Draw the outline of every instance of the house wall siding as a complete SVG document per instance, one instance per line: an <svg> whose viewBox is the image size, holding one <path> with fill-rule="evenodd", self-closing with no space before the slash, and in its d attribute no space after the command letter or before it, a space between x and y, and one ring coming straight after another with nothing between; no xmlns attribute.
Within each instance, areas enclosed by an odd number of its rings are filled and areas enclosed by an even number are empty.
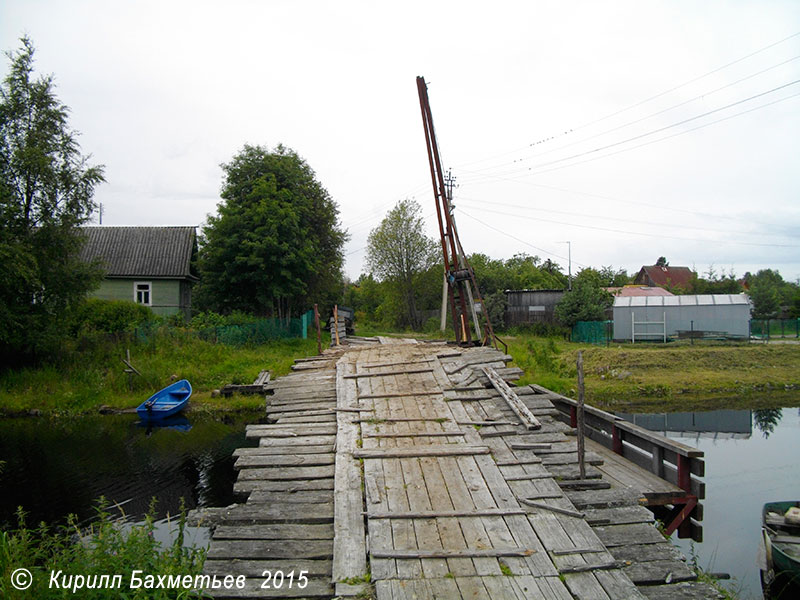
<svg viewBox="0 0 800 600"><path fill-rule="evenodd" d="M134 301L134 282L149 282L151 286L151 308L155 314L166 316L174 315L181 311L188 312L190 305L190 285L186 282L178 280L147 279L146 277L127 279L104 279L98 289L91 296L107 300L121 300Z"/></svg>

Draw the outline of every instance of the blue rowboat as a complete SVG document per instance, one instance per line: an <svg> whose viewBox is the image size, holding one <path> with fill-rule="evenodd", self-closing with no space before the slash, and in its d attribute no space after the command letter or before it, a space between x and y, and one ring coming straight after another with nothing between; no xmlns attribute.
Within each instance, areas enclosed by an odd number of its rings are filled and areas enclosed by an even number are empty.
<svg viewBox="0 0 800 600"><path fill-rule="evenodd" d="M176 382L166 387L150 397L137 408L137 413L142 420L158 420L176 414L185 408L191 395L192 391L190 383L185 379Z"/></svg>

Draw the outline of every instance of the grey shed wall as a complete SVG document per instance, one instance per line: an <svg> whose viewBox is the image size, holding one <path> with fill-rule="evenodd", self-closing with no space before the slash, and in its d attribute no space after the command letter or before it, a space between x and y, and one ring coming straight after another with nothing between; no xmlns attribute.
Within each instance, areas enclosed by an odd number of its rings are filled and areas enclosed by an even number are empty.
<svg viewBox="0 0 800 600"><path fill-rule="evenodd" d="M510 326L542 322L550 323L554 322L554 313L555 305L560 301L564 294L564 290L505 290L507 302L506 319L506 325Z"/></svg>
<svg viewBox="0 0 800 600"><path fill-rule="evenodd" d="M716 295L687 295L648 297L615 297L613 309L614 331L614 340L631 340L632 331L631 314L638 323L645 321L649 322L666 320L666 336L675 336L680 331L689 331L692 327L692 320L694 330L720 332L730 336L748 337L749 333L750 307L749 298L743 294L720 294ZM636 325L636 338L645 333L651 333L645 339L658 339L654 334L662 332L662 325Z"/></svg>

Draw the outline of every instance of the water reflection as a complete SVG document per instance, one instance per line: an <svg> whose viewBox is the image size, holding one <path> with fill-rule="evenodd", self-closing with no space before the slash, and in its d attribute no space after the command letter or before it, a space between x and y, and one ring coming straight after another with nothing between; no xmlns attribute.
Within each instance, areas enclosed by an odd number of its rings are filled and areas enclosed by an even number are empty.
<svg viewBox="0 0 800 600"><path fill-rule="evenodd" d="M186 432L191 430L192 426L188 418L182 415L178 415L158 420L141 420L137 423L137 427L146 429L146 435L151 436L153 432L163 428Z"/></svg>
<svg viewBox="0 0 800 600"><path fill-rule="evenodd" d="M152 496L158 499L156 519L178 514L182 497L190 508L197 506L224 506L234 501L232 488L235 478L233 449L248 444L244 436L244 423L257 421L252 415L242 416L238 422L226 423L206 417L192 417L191 424L185 416L162 427L141 428L136 418L129 415L94 415L73 419L20 418L0 420L0 460L7 461L0 475L0 524L15 524L14 512L20 504L29 513L28 522L60 523L72 512L81 521L94 518L96 498L103 496L119 507L116 512L136 521L146 513Z"/></svg>
<svg viewBox="0 0 800 600"><path fill-rule="evenodd" d="M687 556L694 556L701 567L708 571L730 573L734 580L725 584L743 600L762 598L757 558L761 539L761 512L765 503L780 500L800 500L800 464L796 461L800 451L800 411L793 407L781 409L725 410L702 412L643 414L617 414L628 420L704 451L706 495L704 500L703 543L698 543L672 538Z"/></svg>
<svg viewBox="0 0 800 600"><path fill-rule="evenodd" d="M757 409L753 411L753 420L756 426L762 433L765 439L771 435L782 418L782 409L778 408L773 408L771 409Z"/></svg>
<svg viewBox="0 0 800 600"><path fill-rule="evenodd" d="M702 412L644 413L639 414L625 413L614 413L619 417L652 431L656 431L668 437L679 438L742 439L748 439L752 434L752 416L755 411L747 410L718 410Z"/></svg>

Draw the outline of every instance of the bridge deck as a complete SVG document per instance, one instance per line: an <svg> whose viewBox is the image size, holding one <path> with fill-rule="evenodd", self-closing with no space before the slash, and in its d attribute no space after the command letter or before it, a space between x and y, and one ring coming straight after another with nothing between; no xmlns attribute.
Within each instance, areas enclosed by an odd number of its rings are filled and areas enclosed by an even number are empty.
<svg viewBox="0 0 800 600"><path fill-rule="evenodd" d="M652 513L637 505L641 494L634 487L611 489L602 472L607 457L593 448L587 453L587 479L579 480L575 442L570 428L559 420L551 402L530 388L512 388L542 426L528 430L500 393L493 388L480 367L490 367L509 380L520 373L505 366L510 357L486 348L465 349L381 338L380 343L330 351L318 359L298 363L296 373L271 383L268 411L275 424L248 426L248 436L260 439L258 448L238 449L236 490L249 496L244 504L196 513L216 524L205 572L248 576L245 589L213 590L215 597L327 597L357 595L381 599L408 598L637 598L682 597L716 597L711 588L699 583L675 550L652 525ZM283 585L263 588L265 571L283 573ZM297 578L303 569L309 582L300 589ZM287 587L287 574L296 572L292 587Z"/></svg>

